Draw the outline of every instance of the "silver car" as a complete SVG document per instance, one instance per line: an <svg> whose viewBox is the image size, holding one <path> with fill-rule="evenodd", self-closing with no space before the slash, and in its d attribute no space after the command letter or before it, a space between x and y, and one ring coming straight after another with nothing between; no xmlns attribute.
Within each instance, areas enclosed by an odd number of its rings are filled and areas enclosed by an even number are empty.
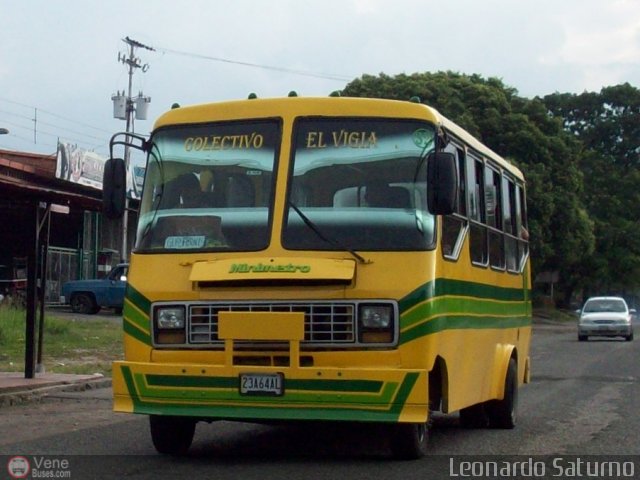
<svg viewBox="0 0 640 480"><path fill-rule="evenodd" d="M586 341L589 336L605 336L609 337L622 336L628 341L633 340L632 314L636 313L635 309L629 309L624 299L620 297L591 297L586 302L581 310L578 310L579 315L578 326L578 341Z"/></svg>

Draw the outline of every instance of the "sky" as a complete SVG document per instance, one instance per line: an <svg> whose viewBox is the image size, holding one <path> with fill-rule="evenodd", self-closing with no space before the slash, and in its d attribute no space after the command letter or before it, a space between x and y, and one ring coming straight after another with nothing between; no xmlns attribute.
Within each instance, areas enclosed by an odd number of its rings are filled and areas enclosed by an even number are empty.
<svg viewBox="0 0 640 480"><path fill-rule="evenodd" d="M150 96L147 120L135 120L134 131L146 135L153 129L153 120L177 102L181 105L246 98L252 91L260 97L286 96L293 89L301 96L325 96L363 75L391 75L446 71L498 78L527 98L555 93L581 93L627 82L640 89L640 0L180 0L0 0L0 127L10 131L0 137L0 149L39 153L55 153L58 139L107 156L110 135L125 130L125 121L113 118L113 94L128 90L128 69L118 58L129 53L126 36L155 50L134 49L140 66L132 76L132 96Z"/></svg>

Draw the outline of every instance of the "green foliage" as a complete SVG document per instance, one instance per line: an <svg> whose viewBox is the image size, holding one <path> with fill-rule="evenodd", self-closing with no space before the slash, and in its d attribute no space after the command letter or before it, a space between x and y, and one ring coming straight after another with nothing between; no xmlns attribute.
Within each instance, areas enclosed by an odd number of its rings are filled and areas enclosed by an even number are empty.
<svg viewBox="0 0 640 480"><path fill-rule="evenodd" d="M603 88L600 93L585 92L579 95L558 93L546 96L544 101L553 117L562 123L564 128L580 141L583 149L580 160L584 183L581 199L594 226L596 245L585 263L587 267L582 271L584 288L591 293L608 293L627 294L636 289L640 281L640 225L638 221L640 214L640 191L638 187L640 180L640 90L627 84Z"/></svg>
<svg viewBox="0 0 640 480"><path fill-rule="evenodd" d="M518 97L516 89L505 86L501 80L494 78L485 79L477 75L466 75L450 72L397 75L393 78L382 73L377 77L365 75L347 85L343 92L344 96L378 97L405 100L415 95L461 126L502 156L510 160L524 171L527 182L529 225L534 273L544 271L559 271L569 293L580 283L582 266L595 250L594 223L588 214L583 199L583 177L580 167L580 161L584 146L566 129L562 119L549 114L549 109L543 100Z"/></svg>
<svg viewBox="0 0 640 480"><path fill-rule="evenodd" d="M46 313L45 318L45 326L43 338L43 351L42 360L47 372L60 373L99 373L111 375L111 362L122 357L122 328L120 322L94 319L84 319L80 320L56 317ZM24 359L26 311L22 308L12 307L1 305L0 310L0 371L24 371Z"/></svg>

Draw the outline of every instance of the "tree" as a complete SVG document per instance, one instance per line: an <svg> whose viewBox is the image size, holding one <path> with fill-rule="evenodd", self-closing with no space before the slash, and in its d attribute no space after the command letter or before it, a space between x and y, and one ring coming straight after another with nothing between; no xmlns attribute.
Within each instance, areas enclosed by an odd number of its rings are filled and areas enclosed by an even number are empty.
<svg viewBox="0 0 640 480"><path fill-rule="evenodd" d="M564 94L557 93L544 97L543 101L552 115L563 123L563 128L580 141L583 146L580 161L585 186L582 197L589 216L595 224L596 246L592 255L587 259L584 274L586 292L604 294L608 293L625 294L635 289L640 282L640 225L637 220L640 215L640 111L640 91L627 83L622 85L603 88L600 93Z"/></svg>
<svg viewBox="0 0 640 480"><path fill-rule="evenodd" d="M342 93L347 96L376 97L404 100L416 96L464 128L492 149L521 168L527 180L529 222L531 242L530 248L534 273L548 270L559 271L562 279L565 298L569 298L575 287L580 286L582 264L590 257L594 247L594 226L586 213L582 199L583 178L579 166L581 144L566 131L562 120L549 115L545 103L539 99L530 100L518 96L515 89L505 86L500 79L493 78L485 79L477 75L466 75L450 72L406 74L391 77L382 73L377 77L364 75L348 84Z"/></svg>

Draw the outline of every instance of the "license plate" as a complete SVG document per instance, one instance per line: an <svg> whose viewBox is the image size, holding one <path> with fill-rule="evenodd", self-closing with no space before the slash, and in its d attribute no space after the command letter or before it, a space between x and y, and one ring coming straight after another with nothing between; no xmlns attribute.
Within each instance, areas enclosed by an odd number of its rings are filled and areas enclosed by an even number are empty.
<svg viewBox="0 0 640 480"><path fill-rule="evenodd" d="M240 387L240 394L245 395L256 395L279 396L284 394L284 375L281 373L271 374L249 373L239 375Z"/></svg>

